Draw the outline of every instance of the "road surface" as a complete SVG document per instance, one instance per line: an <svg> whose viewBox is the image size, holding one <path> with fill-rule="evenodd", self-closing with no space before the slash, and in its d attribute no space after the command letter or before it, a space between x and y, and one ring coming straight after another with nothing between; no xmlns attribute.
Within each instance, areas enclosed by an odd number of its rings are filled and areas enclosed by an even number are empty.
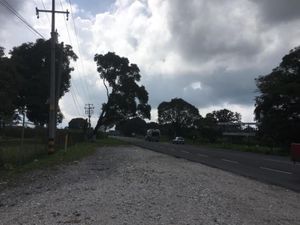
<svg viewBox="0 0 300 225"><path fill-rule="evenodd" d="M138 146L158 152L200 163L227 171L240 175L255 179L263 182L280 186L299 192L300 192L300 164L293 164L288 157L273 156L254 153L212 148L187 145L177 145L169 143L155 142L148 142L138 138L120 137L116 137L122 140L126 141Z"/></svg>

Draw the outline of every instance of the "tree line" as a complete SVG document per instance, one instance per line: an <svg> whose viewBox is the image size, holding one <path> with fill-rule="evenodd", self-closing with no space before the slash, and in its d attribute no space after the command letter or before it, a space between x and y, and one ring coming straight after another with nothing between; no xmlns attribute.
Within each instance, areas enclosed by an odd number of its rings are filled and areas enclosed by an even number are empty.
<svg viewBox="0 0 300 225"><path fill-rule="evenodd" d="M34 43L25 43L12 49L9 53L10 57L5 56L4 52L4 48L0 47L0 84L1 88L0 93L0 119L4 122L9 123L26 110L26 117L37 126L45 126L48 122L49 101L50 61L50 40L39 39ZM62 43L56 45L56 66L57 84L56 97L57 101L67 92L69 91L70 86L71 72L75 69L70 66L70 60L76 60L77 58L70 45L65 45ZM59 108L58 109L57 122L59 123L63 120L63 116Z"/></svg>
<svg viewBox="0 0 300 225"><path fill-rule="evenodd" d="M174 138L176 136L183 136L192 139L201 137L210 142L215 142L217 138L221 137L223 131L227 131L236 132L244 130L241 125L241 116L238 112L233 112L227 109L216 110L206 114L203 118L196 107L180 98L175 98L167 102L160 103L158 107L158 122L147 122L139 116L129 117L121 120L117 123L112 123L111 126L116 124L115 130L121 134L127 136L133 136L137 135L144 136L148 129L161 129L162 134L170 138ZM86 129L87 125L87 121L83 118L74 118L69 123L69 129ZM227 123L230 125L220 125L220 123Z"/></svg>
<svg viewBox="0 0 300 225"><path fill-rule="evenodd" d="M14 115L26 110L28 119L38 126L45 126L48 122L48 110L50 55L50 41L39 39L34 43L25 43L12 49L9 53L10 57L5 56L4 49L0 47L0 83L1 87L0 94L0 115L2 122L12 119ZM286 55L278 67L274 68L270 74L260 76L255 80L258 94L255 99L255 119L258 124L258 137L261 142L276 145L286 145L292 142L300 142L300 48L295 48ZM94 60L97 66L97 71L106 91L106 101L102 105L98 121L94 131L95 135L100 127L106 129L114 126L121 131L126 132L126 128L143 127L144 119L150 119L151 107L148 103L149 97L146 88L139 84L141 77L139 67L135 64L130 63L127 58L119 56L111 52L104 54L95 54ZM225 125L219 124L229 122L235 125L230 128L235 131L242 129L240 125L241 117L239 113L225 109L211 112L202 118L197 108L184 100L179 98L175 98L168 101L164 101L158 105L158 123L147 123L146 128L159 126L167 135L185 135L205 137L211 141L215 141ZM70 61L78 59L71 46L61 43L56 45L56 74L60 74L60 84L56 91L57 101L70 89L71 72L75 69L70 66ZM61 122L63 116L58 107L57 123ZM141 131L130 132L137 133Z"/></svg>

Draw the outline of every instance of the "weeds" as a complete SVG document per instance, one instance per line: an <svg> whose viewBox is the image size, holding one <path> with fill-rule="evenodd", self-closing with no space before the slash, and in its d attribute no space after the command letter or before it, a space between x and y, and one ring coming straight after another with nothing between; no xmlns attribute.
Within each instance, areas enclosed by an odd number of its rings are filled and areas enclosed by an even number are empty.
<svg viewBox="0 0 300 225"><path fill-rule="evenodd" d="M38 147L33 147L29 145L21 151L16 147L12 146L5 148L0 151L0 158L4 163L1 170L2 170L2 174L10 174L17 173L29 170L42 168L46 168L82 159L83 158L94 153L98 147L113 146L127 145L127 143L116 139L110 138L105 138L92 142L84 142L78 143L70 147L65 151L64 149L58 149L54 154L50 155L47 154L47 150L44 144ZM4 173L3 171L9 171Z"/></svg>

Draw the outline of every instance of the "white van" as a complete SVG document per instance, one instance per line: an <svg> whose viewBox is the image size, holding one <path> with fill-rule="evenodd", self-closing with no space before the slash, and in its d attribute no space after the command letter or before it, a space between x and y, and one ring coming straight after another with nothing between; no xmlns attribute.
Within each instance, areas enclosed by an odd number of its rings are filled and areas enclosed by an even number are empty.
<svg viewBox="0 0 300 225"><path fill-rule="evenodd" d="M159 142L160 138L160 130L158 129L148 129L145 138L146 141L152 141Z"/></svg>

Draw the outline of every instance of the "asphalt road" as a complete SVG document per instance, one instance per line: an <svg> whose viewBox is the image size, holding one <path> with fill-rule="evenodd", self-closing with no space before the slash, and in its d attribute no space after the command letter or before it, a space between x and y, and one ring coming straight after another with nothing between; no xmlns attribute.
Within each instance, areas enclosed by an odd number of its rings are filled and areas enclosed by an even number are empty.
<svg viewBox="0 0 300 225"><path fill-rule="evenodd" d="M150 142L135 138L123 137L116 137L122 140L129 142L134 145L162 153L200 163L227 171L267 183L284 187L285 188L300 192L300 163L296 164L292 163L288 157L272 156L247 152L231 151L233 150L211 148L188 145L177 145L169 143L154 142Z"/></svg>

